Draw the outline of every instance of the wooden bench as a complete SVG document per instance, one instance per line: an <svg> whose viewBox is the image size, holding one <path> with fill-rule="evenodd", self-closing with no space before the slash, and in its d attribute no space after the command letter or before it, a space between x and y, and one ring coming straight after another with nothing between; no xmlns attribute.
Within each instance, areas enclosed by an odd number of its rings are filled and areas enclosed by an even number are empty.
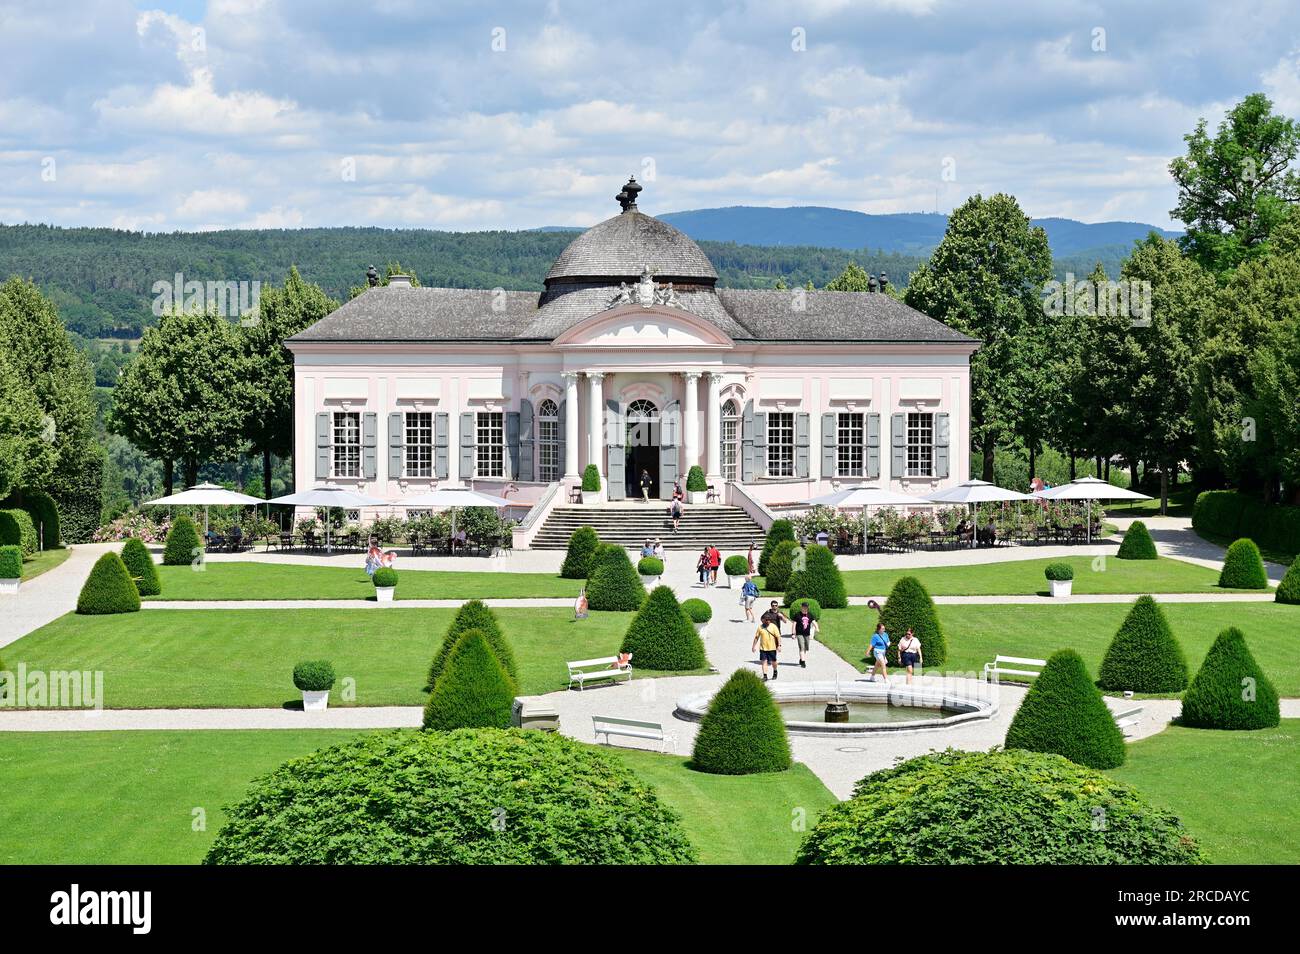
<svg viewBox="0 0 1300 954"><path fill-rule="evenodd" d="M1141 721L1140 717L1144 710L1144 706L1137 706L1125 710L1114 712L1113 716L1117 726L1122 730L1134 727Z"/></svg>
<svg viewBox="0 0 1300 954"><path fill-rule="evenodd" d="M1011 656L997 655L994 661L984 665L983 672L984 681L989 681L992 675L999 675L1037 676L1041 674L1042 667L1046 666L1046 660ZM1024 667L1031 666L1035 669L1017 668L1011 668L1007 665Z"/></svg>
<svg viewBox="0 0 1300 954"><path fill-rule="evenodd" d="M620 736L658 741L663 751L667 751L671 736L665 734L662 724L658 723L610 717L593 716L593 729L598 741L601 735L605 735L605 744L610 744L610 736Z"/></svg>
<svg viewBox="0 0 1300 954"><path fill-rule="evenodd" d="M581 691L587 681L597 681L607 679L614 680L624 675L629 682L633 676L631 663L618 667L619 658L615 656L567 662L570 690L576 683Z"/></svg>

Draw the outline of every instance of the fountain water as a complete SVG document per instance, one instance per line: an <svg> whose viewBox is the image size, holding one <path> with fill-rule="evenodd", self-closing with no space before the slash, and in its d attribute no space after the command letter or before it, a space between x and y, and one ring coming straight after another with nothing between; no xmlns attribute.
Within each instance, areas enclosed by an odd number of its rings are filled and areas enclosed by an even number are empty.
<svg viewBox="0 0 1300 954"><path fill-rule="evenodd" d="M842 701L840 689L839 674L835 675L835 697L834 701L827 702L824 711L824 721L828 723L847 723L849 719L849 711L848 704Z"/></svg>

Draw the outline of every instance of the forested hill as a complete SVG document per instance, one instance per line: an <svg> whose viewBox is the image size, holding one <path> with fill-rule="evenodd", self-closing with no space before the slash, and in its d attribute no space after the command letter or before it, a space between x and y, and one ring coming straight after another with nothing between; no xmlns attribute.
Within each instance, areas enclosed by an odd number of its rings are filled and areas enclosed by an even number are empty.
<svg viewBox="0 0 1300 954"><path fill-rule="evenodd" d="M153 282L172 281L178 271L188 280L241 280L281 283L291 264L337 299L345 300L350 288L363 283L366 266L400 262L426 285L539 290L552 262L573 236L572 232L543 230L468 232L366 228L327 228L292 230L238 230L191 233L145 233L99 228L60 228L38 225L0 226L0 281L14 274L33 279L54 300L69 329L87 338L134 338L152 321ZM873 273L883 270L899 284L926 258L922 254L794 246L763 246L704 241L700 244L719 272L721 284L732 287L770 287L780 278L792 286L811 282L821 288L853 261ZM1098 259L1059 261L1058 270L1087 274ZM1098 256L1114 275L1125 248Z"/></svg>

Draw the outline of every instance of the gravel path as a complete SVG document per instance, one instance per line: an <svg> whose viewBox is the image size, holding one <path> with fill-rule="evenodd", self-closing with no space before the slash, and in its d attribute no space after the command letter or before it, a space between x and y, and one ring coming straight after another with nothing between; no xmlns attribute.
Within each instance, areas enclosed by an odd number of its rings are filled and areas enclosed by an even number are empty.
<svg viewBox="0 0 1300 954"><path fill-rule="evenodd" d="M224 600L167 601L147 600L142 603L143 610L183 610L206 609L227 610L274 609L371 609L381 610L391 608L457 608L467 601L459 599L405 599L381 605L370 599L341 599L337 600ZM564 598L487 598L482 601L490 607L502 608L541 607L572 607L575 600Z"/></svg>

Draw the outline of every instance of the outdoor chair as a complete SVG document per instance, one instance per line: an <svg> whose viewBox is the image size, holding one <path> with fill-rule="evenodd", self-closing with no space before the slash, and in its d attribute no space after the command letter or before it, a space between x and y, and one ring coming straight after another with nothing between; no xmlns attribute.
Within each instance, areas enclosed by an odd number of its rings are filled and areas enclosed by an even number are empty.
<svg viewBox="0 0 1300 954"><path fill-rule="evenodd" d="M710 484L706 486L706 503L720 502L720 494L714 485Z"/></svg>

